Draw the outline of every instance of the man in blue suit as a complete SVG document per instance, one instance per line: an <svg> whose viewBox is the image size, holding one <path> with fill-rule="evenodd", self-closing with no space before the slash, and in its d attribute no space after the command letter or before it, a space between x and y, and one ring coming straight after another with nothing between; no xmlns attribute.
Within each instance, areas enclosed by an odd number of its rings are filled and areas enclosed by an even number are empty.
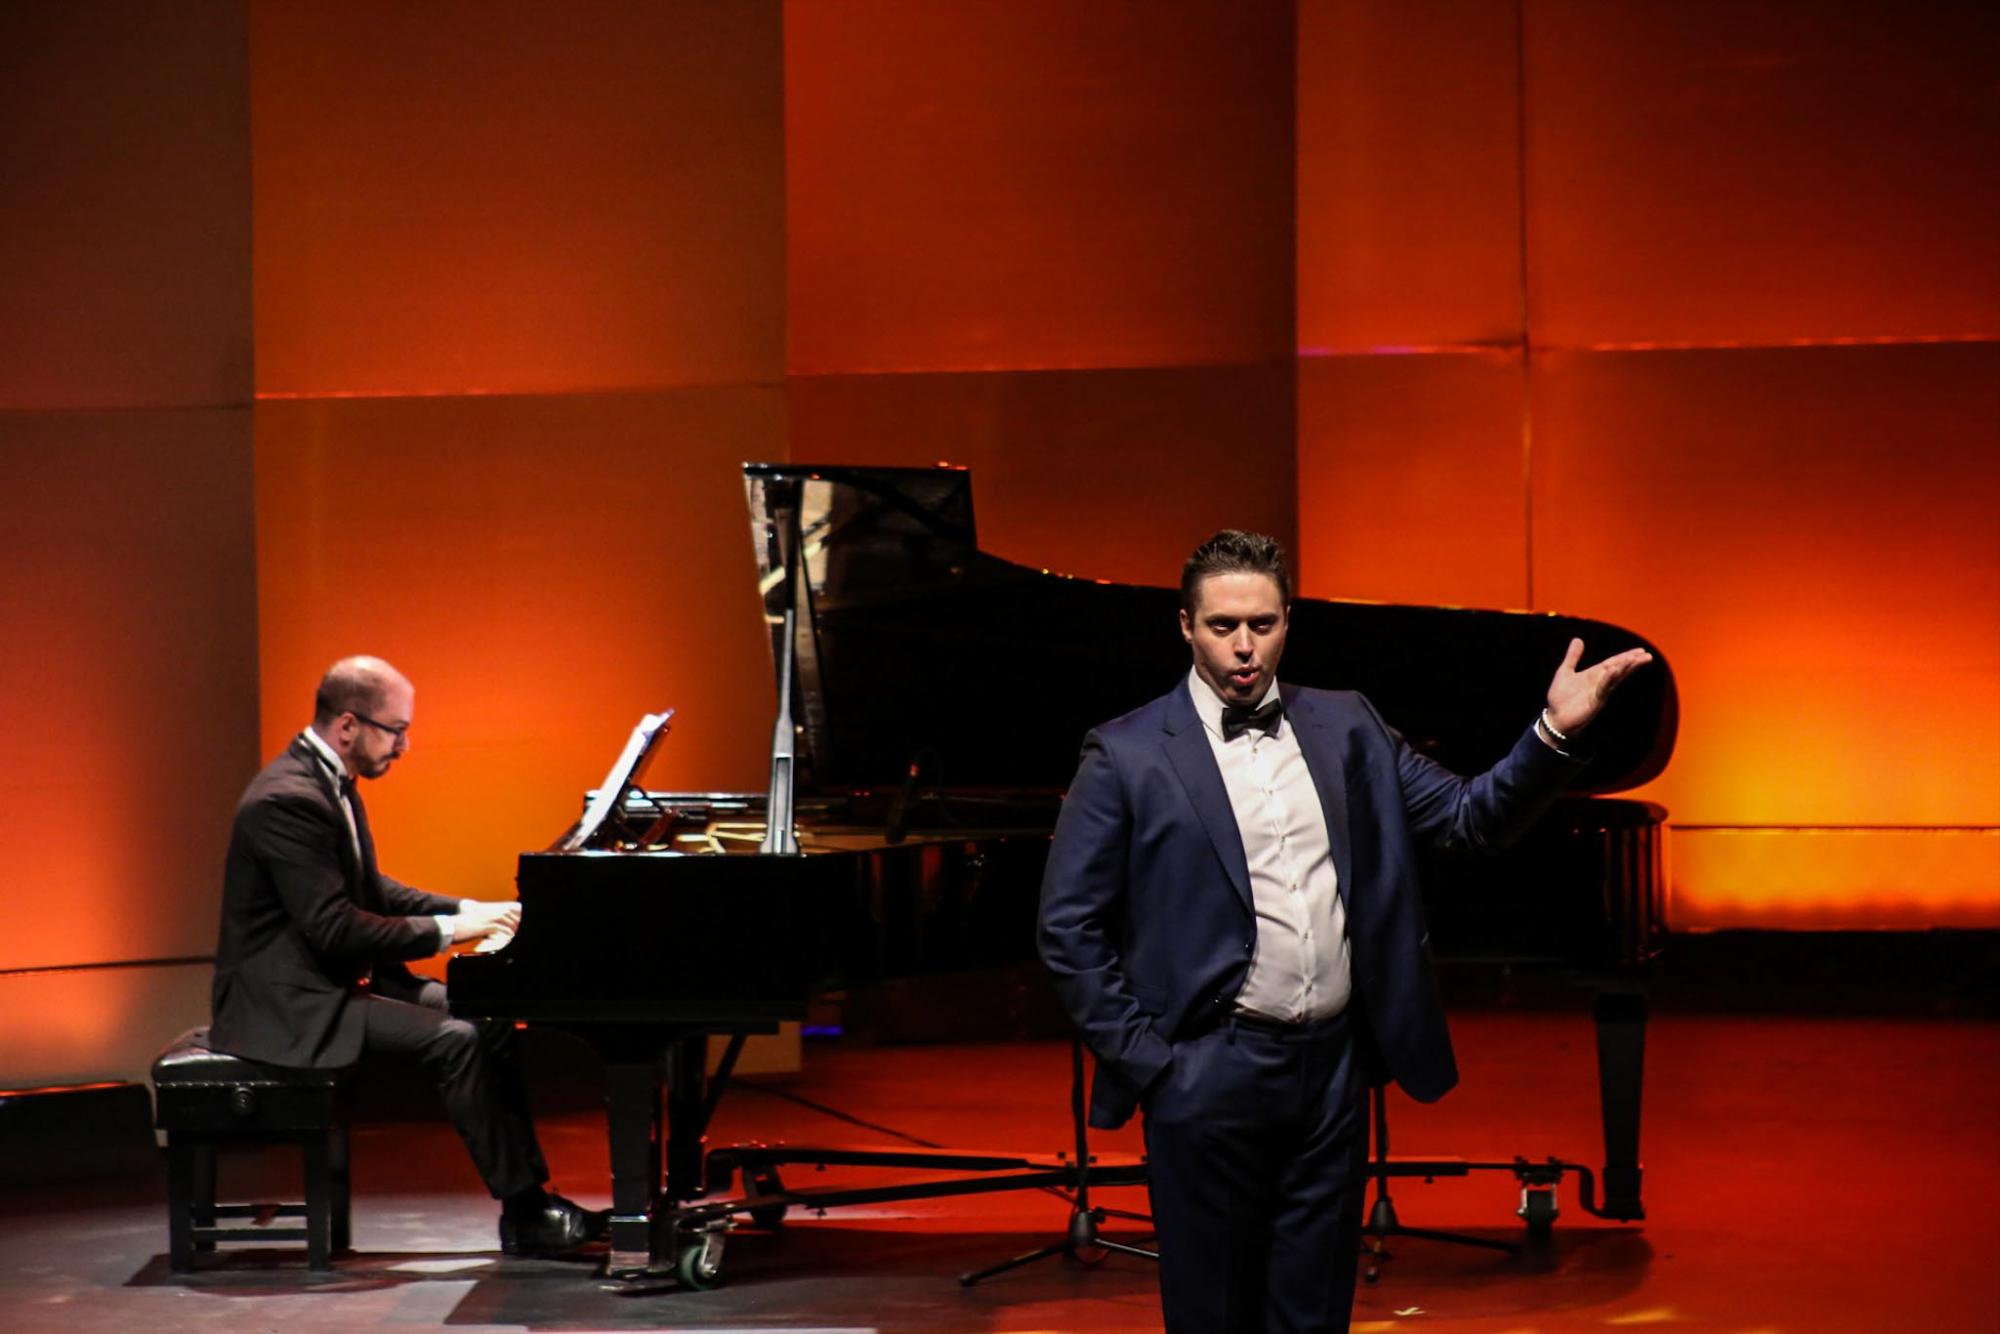
<svg viewBox="0 0 2000 1334"><path fill-rule="evenodd" d="M1190 676L1166 695L1089 733L1057 827L1042 890L1039 946L1065 1004L1098 1059L1090 1124L1113 1129L1142 1108L1168 1331L1346 1331L1350 1322L1365 1175L1367 1082L1392 1077L1416 1099L1432 1102L1456 1084L1456 1070L1430 959L1415 873L1415 846L1497 847L1523 831L1580 767L1572 747L1619 681L1651 657L1636 649L1577 672L1583 644L1572 640L1540 713L1508 755L1476 779L1458 776L1411 750L1360 694L1280 686L1275 678L1288 627L1289 583L1280 549L1270 537L1228 530L1199 546L1183 567L1181 629L1194 657Z"/></svg>

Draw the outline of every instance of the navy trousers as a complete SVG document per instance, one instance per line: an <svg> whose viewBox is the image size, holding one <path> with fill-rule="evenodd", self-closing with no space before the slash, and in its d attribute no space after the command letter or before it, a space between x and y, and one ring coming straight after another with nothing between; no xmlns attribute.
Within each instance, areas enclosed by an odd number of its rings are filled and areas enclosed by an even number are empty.
<svg viewBox="0 0 2000 1334"><path fill-rule="evenodd" d="M1152 1213L1157 1231L1163 1316L1169 1334L1328 1334L1349 1329L1356 1274L1367 1151L1365 1094L1344 1015L1309 1026L1279 1031L1231 1019L1205 1034L1174 1044L1172 1063L1143 1101Z"/></svg>

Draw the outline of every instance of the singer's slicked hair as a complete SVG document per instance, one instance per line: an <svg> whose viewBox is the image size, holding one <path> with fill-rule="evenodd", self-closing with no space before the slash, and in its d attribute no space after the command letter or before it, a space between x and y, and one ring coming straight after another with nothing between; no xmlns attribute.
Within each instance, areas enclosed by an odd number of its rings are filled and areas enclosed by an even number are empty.
<svg viewBox="0 0 2000 1334"><path fill-rule="evenodd" d="M1195 613L1197 592L1201 581L1212 575L1243 573L1268 575L1276 582L1283 605L1290 606L1290 582L1283 549L1275 539L1263 534L1227 528L1216 533L1192 551L1183 568L1180 589L1182 607L1191 617Z"/></svg>

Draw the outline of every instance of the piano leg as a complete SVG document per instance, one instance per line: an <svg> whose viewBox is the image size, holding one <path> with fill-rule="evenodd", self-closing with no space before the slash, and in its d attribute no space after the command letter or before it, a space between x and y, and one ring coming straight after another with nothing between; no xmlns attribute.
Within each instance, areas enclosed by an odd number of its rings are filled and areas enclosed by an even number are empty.
<svg viewBox="0 0 2000 1334"><path fill-rule="evenodd" d="M677 1207L706 1193L703 1157L706 1134L707 1107L705 1074L707 1035L699 1033L676 1039L668 1049L667 1198Z"/></svg>
<svg viewBox="0 0 2000 1334"><path fill-rule="evenodd" d="M653 1261L653 1227L661 1180L661 1127L660 1072L657 1052L650 1052L641 1059L633 1055L605 1056L606 1099L612 1191L607 1274L612 1277L635 1277L644 1274Z"/></svg>
<svg viewBox="0 0 2000 1334"><path fill-rule="evenodd" d="M1643 1219L1639 1146L1647 1005L1645 995L1634 992L1604 992L1597 995L1592 1006L1596 1027L1605 1156L1603 1174L1603 1216L1630 1222Z"/></svg>

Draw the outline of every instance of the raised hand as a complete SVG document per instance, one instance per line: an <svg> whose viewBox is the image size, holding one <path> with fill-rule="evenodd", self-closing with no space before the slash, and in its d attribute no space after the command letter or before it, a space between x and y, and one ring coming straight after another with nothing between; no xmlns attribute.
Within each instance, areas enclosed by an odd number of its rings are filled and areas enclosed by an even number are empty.
<svg viewBox="0 0 2000 1334"><path fill-rule="evenodd" d="M1611 692L1633 671L1652 660L1653 655L1645 649L1631 649L1604 660L1581 672L1575 670L1584 648L1583 640L1572 637L1564 659L1557 669L1549 687L1546 701L1550 720L1561 733L1567 734L1587 726L1601 710Z"/></svg>

